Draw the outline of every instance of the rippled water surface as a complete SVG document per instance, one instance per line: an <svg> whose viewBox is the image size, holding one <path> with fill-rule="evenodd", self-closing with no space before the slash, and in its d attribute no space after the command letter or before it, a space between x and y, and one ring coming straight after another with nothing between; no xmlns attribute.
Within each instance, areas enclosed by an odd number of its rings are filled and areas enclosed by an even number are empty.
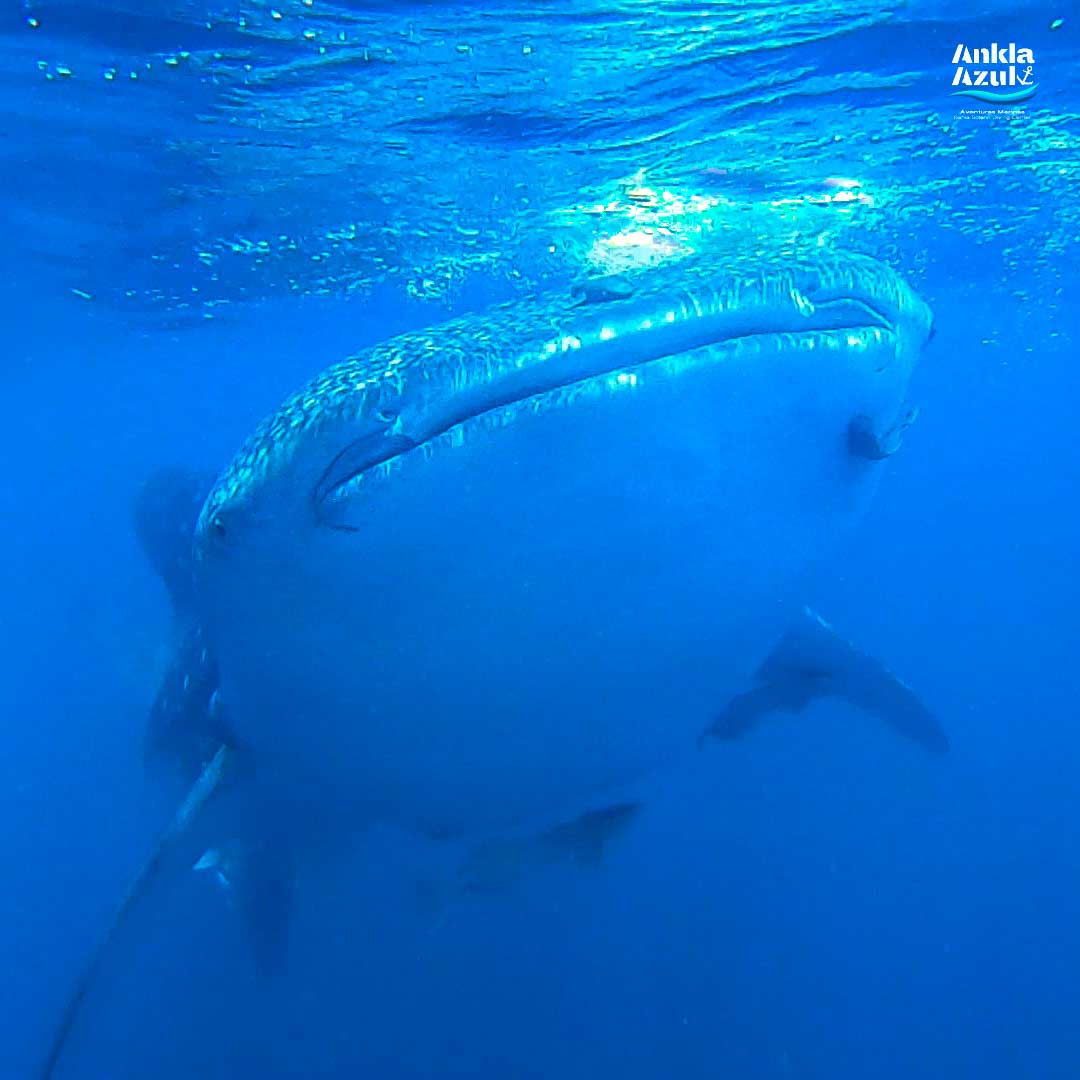
<svg viewBox="0 0 1080 1080"><path fill-rule="evenodd" d="M1071 237L1076 236L1077 116L1067 90L1076 67L1066 32L1046 16L982 11L978 19L948 18L945 5L884 9L877 3L654 2L497 4L349 4L290 1L236 6L29 3L5 34L6 158L20 180L8 210L14 235L55 268L58 283L125 311L209 318L231 303L278 293L364 292L387 280L411 295L448 300L466 275L479 271L518 290L586 267L612 269L708 245L771 243L810 238L895 256L916 269L946 248L983 251L1000 266L1002 289L1017 272L1036 270L1041 288L1054 286ZM1007 38L1020 25L1038 50L1044 88L1012 118L964 119L948 85L955 42Z"/></svg>

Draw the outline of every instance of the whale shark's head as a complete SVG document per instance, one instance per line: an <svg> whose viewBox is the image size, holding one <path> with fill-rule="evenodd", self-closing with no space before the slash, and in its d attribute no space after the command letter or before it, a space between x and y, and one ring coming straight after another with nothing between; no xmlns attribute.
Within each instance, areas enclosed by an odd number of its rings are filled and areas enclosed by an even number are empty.
<svg viewBox="0 0 1080 1080"><path fill-rule="evenodd" d="M541 801L538 786L595 787L640 768L670 739L692 739L717 702L762 657L810 566L862 510L878 467L852 453L848 433L856 416L864 442L902 418L909 374L932 329L930 311L897 274L870 257L821 255L734 263L707 259L644 271L628 285L532 299L393 338L324 371L262 423L222 474L203 507L195 538L201 600L238 736L321 786L364 793L378 812L454 828L480 806L525 810ZM491 799L477 799L476 784L511 778ZM648 701L653 721L626 724Z"/></svg>
<svg viewBox="0 0 1080 1080"><path fill-rule="evenodd" d="M827 357L843 354L856 364L905 376L931 332L931 312L896 273L868 257L786 258L770 268L699 263L643 272L628 291L625 278L607 292L602 284L587 291L596 302L584 303L574 294L513 304L425 331L401 335L325 370L260 425L215 484L200 518L195 545L200 561L216 560L289 513L292 528L358 529L364 521L365 477L388 472L394 460L418 450L427 457L466 443L474 432L510 425L522 414L572 408L581 401L649 394L651 384L668 383L741 355Z"/></svg>

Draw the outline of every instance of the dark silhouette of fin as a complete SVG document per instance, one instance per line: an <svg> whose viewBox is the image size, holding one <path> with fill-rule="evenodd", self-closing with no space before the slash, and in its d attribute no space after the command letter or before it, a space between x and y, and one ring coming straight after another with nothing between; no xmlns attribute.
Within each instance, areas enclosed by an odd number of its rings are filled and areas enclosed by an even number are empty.
<svg viewBox="0 0 1080 1080"><path fill-rule="evenodd" d="M224 889L231 905L236 909L249 935L257 970L264 976L278 975L284 969L295 887L295 868L292 845L277 837L260 836L257 841L232 840L205 852L195 865L196 870L212 872Z"/></svg>
<svg viewBox="0 0 1080 1080"><path fill-rule="evenodd" d="M756 673L756 686L733 699L701 736L732 740L745 734L771 713L779 711L797 712L816 699L833 696L884 720L894 731L934 753L944 753L950 748L947 736L939 721L911 689L881 663L838 635L825 620L807 608L799 622L789 631Z"/></svg>
<svg viewBox="0 0 1080 1080"><path fill-rule="evenodd" d="M109 947L132 909L147 893L156 879L166 857L205 805L220 788L228 772L232 754L230 748L221 746L200 774L168 826L127 890L104 936L91 955L89 963L74 988L65 1008L43 1067L38 1074L39 1080L51 1080L82 1004L91 988Z"/></svg>
<svg viewBox="0 0 1080 1080"><path fill-rule="evenodd" d="M191 612L194 599L194 585L192 543L197 519L214 479L213 475L180 469L162 469L150 476L137 494L132 507L132 518L135 531L145 555L165 585L175 613L182 618Z"/></svg>
<svg viewBox="0 0 1080 1080"><path fill-rule="evenodd" d="M615 837L626 829L642 806L638 802L625 802L585 813L574 819L535 834L494 837L473 848L457 871L457 884L461 892L468 894L496 893L506 890L523 877L545 867L567 864L592 867L600 864L607 846Z"/></svg>
<svg viewBox="0 0 1080 1080"><path fill-rule="evenodd" d="M624 802L585 813L569 822L561 824L540 834L534 842L557 856L564 856L567 860L583 865L598 865L610 840L625 829L640 809L641 804L636 802Z"/></svg>

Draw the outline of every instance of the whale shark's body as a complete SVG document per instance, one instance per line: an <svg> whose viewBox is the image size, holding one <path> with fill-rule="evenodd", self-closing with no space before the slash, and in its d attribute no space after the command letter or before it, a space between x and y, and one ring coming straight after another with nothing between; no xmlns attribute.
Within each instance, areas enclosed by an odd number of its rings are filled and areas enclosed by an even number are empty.
<svg viewBox="0 0 1080 1080"><path fill-rule="evenodd" d="M195 536L199 607L217 661L230 731L254 761L261 783L299 821L386 821L442 835L566 821L688 747L719 706L741 688L799 613L811 571L858 520L877 481L874 454L853 452L852 436L903 430L909 376L932 327L929 309L892 270L869 258L832 256L736 264L705 260L644 272L627 288L591 290L585 304L563 295L541 297L395 338L325 371L262 424L220 478L206 501Z"/></svg>

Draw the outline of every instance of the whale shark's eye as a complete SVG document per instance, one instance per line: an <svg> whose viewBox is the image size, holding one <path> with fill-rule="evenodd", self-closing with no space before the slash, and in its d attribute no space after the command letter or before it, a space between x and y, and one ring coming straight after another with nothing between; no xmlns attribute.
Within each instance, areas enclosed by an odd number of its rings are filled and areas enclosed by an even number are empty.
<svg viewBox="0 0 1080 1080"><path fill-rule="evenodd" d="M228 531L224 520L220 514L215 514L211 519L209 525L209 534L215 541L222 542L227 538Z"/></svg>

